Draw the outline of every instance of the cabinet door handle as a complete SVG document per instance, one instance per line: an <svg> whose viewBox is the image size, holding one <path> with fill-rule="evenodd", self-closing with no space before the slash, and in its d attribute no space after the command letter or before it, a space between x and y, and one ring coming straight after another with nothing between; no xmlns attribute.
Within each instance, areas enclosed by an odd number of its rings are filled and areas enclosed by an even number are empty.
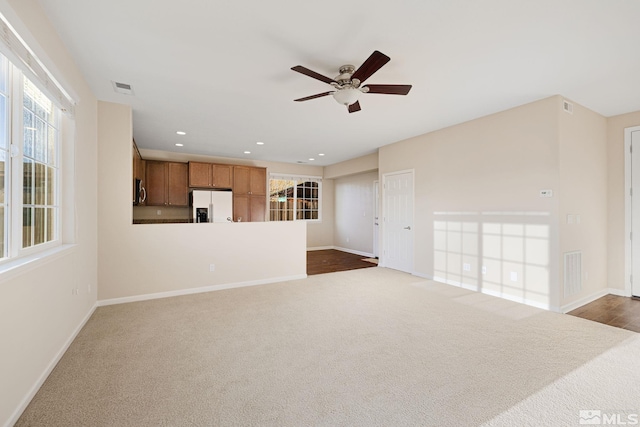
<svg viewBox="0 0 640 427"><path fill-rule="evenodd" d="M142 200L141 199L140 203L144 203L146 199L147 195L147 193L145 187L141 187L141 192L143 193Z"/></svg>

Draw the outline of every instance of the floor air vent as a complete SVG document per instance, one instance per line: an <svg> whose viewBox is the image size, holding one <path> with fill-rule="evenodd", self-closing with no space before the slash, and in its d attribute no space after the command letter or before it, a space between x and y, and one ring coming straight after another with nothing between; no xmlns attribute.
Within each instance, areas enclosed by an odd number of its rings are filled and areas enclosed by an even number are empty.
<svg viewBox="0 0 640 427"><path fill-rule="evenodd" d="M582 278L581 267L581 251L576 251L572 252L568 252L564 254L564 297L578 293L582 289L581 276Z"/></svg>

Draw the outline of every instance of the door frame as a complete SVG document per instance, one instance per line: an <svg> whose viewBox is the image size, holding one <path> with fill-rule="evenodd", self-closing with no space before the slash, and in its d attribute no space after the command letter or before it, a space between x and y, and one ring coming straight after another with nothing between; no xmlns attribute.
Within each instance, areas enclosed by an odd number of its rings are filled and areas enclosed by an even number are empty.
<svg viewBox="0 0 640 427"><path fill-rule="evenodd" d="M631 151L632 133L640 131L640 126L629 127L624 129L625 174L625 232L624 236L625 246L625 295L629 296L633 295L633 285L631 281L633 266L631 234L632 230L632 202L631 198L632 176L632 160ZM636 284L640 288L640 278L636 278ZM640 235L640 230L636 233ZM639 193L636 197L640 197Z"/></svg>
<svg viewBox="0 0 640 427"><path fill-rule="evenodd" d="M413 201L412 206L412 230L414 237L412 241L413 245L412 251L411 270L407 273L414 274L415 268L415 244L416 240L415 235L415 188L415 169L406 169L397 171L389 172L382 174L382 182L380 200L380 212L383 220L380 222L380 229L379 236L380 240L379 244L382 252L379 255L379 266L386 267L386 258L384 253L386 230L386 222L385 220L387 207L385 202L386 198L386 185L387 177L401 174L410 173L412 181L412 197Z"/></svg>
<svg viewBox="0 0 640 427"><path fill-rule="evenodd" d="M373 225L372 223L373 231L373 254L375 258L380 258L380 221L379 219L381 211L380 198L380 183L377 178L373 183Z"/></svg>

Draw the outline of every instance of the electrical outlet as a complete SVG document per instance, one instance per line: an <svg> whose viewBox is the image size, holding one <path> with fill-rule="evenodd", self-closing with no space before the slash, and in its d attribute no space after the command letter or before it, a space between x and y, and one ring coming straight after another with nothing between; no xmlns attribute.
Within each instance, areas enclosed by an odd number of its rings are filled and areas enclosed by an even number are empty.
<svg viewBox="0 0 640 427"><path fill-rule="evenodd" d="M463 266L463 270L466 271L471 271L471 265L467 263L464 263Z"/></svg>
<svg viewBox="0 0 640 427"><path fill-rule="evenodd" d="M209 269L210 272L214 272L215 270L215 264L210 264Z"/></svg>
<svg viewBox="0 0 640 427"><path fill-rule="evenodd" d="M513 282L517 282L518 280L518 273L516 272L510 272L510 280Z"/></svg>

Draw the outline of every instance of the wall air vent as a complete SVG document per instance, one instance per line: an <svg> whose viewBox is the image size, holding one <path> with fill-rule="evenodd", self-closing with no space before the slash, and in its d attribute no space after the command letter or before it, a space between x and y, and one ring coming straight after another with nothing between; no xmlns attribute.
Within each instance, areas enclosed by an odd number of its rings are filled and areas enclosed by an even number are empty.
<svg viewBox="0 0 640 427"><path fill-rule="evenodd" d="M563 100L563 110L568 113L571 114L573 114L573 104L570 102L566 100Z"/></svg>
<svg viewBox="0 0 640 427"><path fill-rule="evenodd" d="M582 290L582 282L581 284L582 272L581 251L570 252L564 253L564 296L566 297L577 293Z"/></svg>
<svg viewBox="0 0 640 427"><path fill-rule="evenodd" d="M127 95L133 95L133 90L130 84L112 81L112 84L115 92Z"/></svg>

